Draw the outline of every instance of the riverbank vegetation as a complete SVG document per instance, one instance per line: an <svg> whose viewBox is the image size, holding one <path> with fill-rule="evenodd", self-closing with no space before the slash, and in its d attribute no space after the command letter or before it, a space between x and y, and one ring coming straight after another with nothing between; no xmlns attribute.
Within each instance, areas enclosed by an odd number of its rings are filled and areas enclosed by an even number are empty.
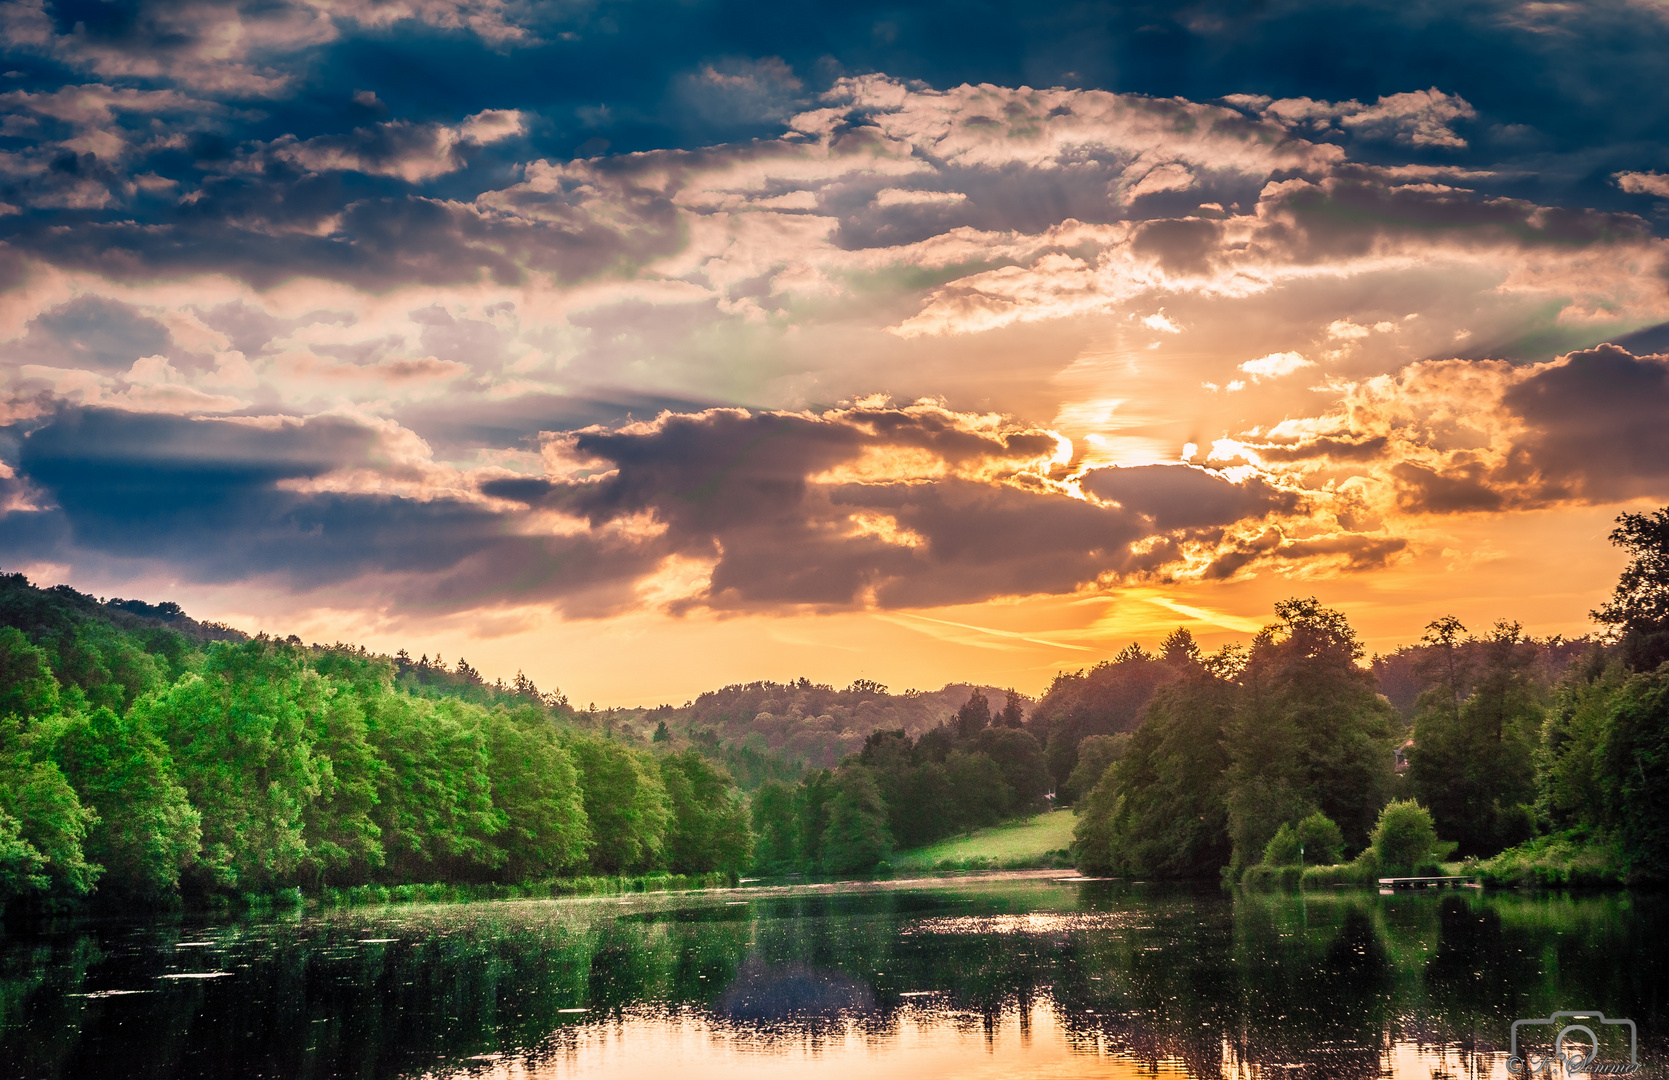
<svg viewBox="0 0 1669 1080"><path fill-rule="evenodd" d="M0 579L0 901L55 905L94 897L99 904L132 907L268 896L288 890L386 889L427 883L481 887L652 874L735 876L752 861L746 802L726 771L693 748L639 747L592 728L558 695L541 693L529 680L489 685L463 660L450 670L436 660L377 656L346 646L308 646L199 625L174 609L121 600L103 603L64 588L41 590L14 574Z"/></svg>

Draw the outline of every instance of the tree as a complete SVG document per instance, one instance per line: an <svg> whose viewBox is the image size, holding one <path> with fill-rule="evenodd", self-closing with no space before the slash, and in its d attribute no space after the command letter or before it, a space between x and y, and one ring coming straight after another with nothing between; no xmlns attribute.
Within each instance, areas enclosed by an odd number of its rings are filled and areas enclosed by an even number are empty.
<svg viewBox="0 0 1669 1080"><path fill-rule="evenodd" d="M1350 845L1362 845L1389 793L1393 777L1392 736L1395 726L1395 710L1376 693L1372 673L1356 665L1364 651L1342 613L1321 607L1314 598L1284 600L1275 606L1281 623L1263 630L1254 640L1243 674L1236 715L1226 734L1230 758L1227 799L1236 868L1251 865L1280 826L1318 809L1338 824Z"/></svg>
<svg viewBox="0 0 1669 1080"><path fill-rule="evenodd" d="M1301 858L1307 865L1333 865L1341 860L1344 843L1343 834L1335 823L1319 811L1301 820L1296 829L1296 838L1300 847Z"/></svg>
<svg viewBox="0 0 1669 1080"><path fill-rule="evenodd" d="M1413 800L1390 801L1381 812L1372 834L1372 846L1383 872L1393 876L1406 876L1419 873L1423 869L1440 860L1443 854L1430 813Z"/></svg>
<svg viewBox="0 0 1669 1080"><path fill-rule="evenodd" d="M82 805L77 795L56 764L45 758L37 733L23 731L15 717L0 718L0 848L8 848L9 869L1 870L30 891L52 891L77 898L91 892L103 868L86 859L84 845L89 830L98 818L94 811ZM16 822L17 830L13 834L5 821Z"/></svg>
<svg viewBox="0 0 1669 1080"><path fill-rule="evenodd" d="M996 726L983 729L969 742L972 749L988 757L996 763L1004 785L1009 793L1009 800L1002 812L1003 817L1045 809L1045 798L1051 786L1051 779L1046 768L1042 749L1033 735L1015 727Z"/></svg>
<svg viewBox="0 0 1669 1080"><path fill-rule="evenodd" d="M1086 871L1127 873L1150 877L1197 877L1214 875L1230 856L1225 776L1229 761L1222 742L1234 714L1238 688L1203 663L1192 663L1154 693L1140 726L1130 734L1122 756L1106 770L1084 800L1075 834L1080 864Z"/></svg>
<svg viewBox="0 0 1669 1080"><path fill-rule="evenodd" d="M997 721L1001 726L1011 728L1019 728L1023 726L1024 714L1023 701L1017 690L1011 687L1006 690L1005 704Z"/></svg>
<svg viewBox="0 0 1669 1080"><path fill-rule="evenodd" d="M673 812L657 761L646 753L609 740L575 734L566 743L580 772L586 814L594 843L589 858L596 872L613 874L646 872L661 865Z"/></svg>
<svg viewBox="0 0 1669 1080"><path fill-rule="evenodd" d="M1298 865L1303 861L1304 853L1296 832L1289 823L1283 823L1265 847L1260 861L1263 865L1272 867Z"/></svg>
<svg viewBox="0 0 1669 1080"><path fill-rule="evenodd" d="M826 824L820 844L820 863L823 871L832 874L862 873L873 870L891 851L891 839L886 828L886 811L871 771L861 766L845 766L832 777Z"/></svg>
<svg viewBox="0 0 1669 1080"><path fill-rule="evenodd" d="M84 804L98 815L84 842L87 857L105 868L98 887L101 899L154 905L175 899L181 874L194 864L201 842L201 817L178 782L166 747L154 733L135 717L121 717L101 706L90 714L77 714L60 725L53 736L53 756Z"/></svg>
<svg viewBox="0 0 1669 1080"><path fill-rule="evenodd" d="M1649 671L1669 659L1669 506L1648 514L1624 513L1615 518L1617 526L1610 535L1611 543L1628 551L1632 559L1621 575L1610 600L1590 616L1610 628L1619 637L1624 664L1633 671Z"/></svg>
<svg viewBox="0 0 1669 1080"><path fill-rule="evenodd" d="M310 852L305 827L307 806L321 791L318 764L311 753L307 719L300 704L304 674L295 649L268 640L211 648L202 675L188 675L159 697L143 700L134 712L170 746L181 785L202 817L203 852L197 863L220 886L249 890L292 884Z"/></svg>
<svg viewBox="0 0 1669 1080"><path fill-rule="evenodd" d="M748 823L747 807L740 798L729 774L692 749L660 759L660 769L671 804L672 814L666 841L666 861L674 873L695 874L719 871L735 875L748 866L752 858L753 839Z"/></svg>
<svg viewBox="0 0 1669 1080"><path fill-rule="evenodd" d="M967 702L959 710L955 719L955 728L958 738L969 739L990 725L991 721L989 702L983 691L976 687L972 692Z"/></svg>
<svg viewBox="0 0 1669 1080"><path fill-rule="evenodd" d="M46 652L33 644L15 627L0 627L0 717L11 716L23 719L48 716L57 712L59 705L59 685L51 670L50 660Z"/></svg>
<svg viewBox="0 0 1669 1080"><path fill-rule="evenodd" d="M1669 669L1661 668L1630 677L1612 697L1610 723L1603 756L1603 784L1610 820L1614 822L1632 873L1648 880L1669 881Z"/></svg>
<svg viewBox="0 0 1669 1080"><path fill-rule="evenodd" d="M1460 655L1456 636L1465 629L1453 617L1432 624L1426 639L1431 658L1426 667L1435 679L1419 699L1409 760L1409 782L1414 795L1430 810L1440 832L1456 838L1464 854L1488 855L1529 838L1535 825L1529 805L1535 798L1533 749L1545 716L1542 687L1531 675L1536 649L1523 639L1519 624L1501 621L1473 652L1481 662L1471 693L1461 700L1461 682L1471 676L1468 659Z"/></svg>
<svg viewBox="0 0 1669 1080"><path fill-rule="evenodd" d="M755 838L753 866L757 871L767 874L780 874L792 871L799 863L795 789L780 780L770 779L763 782L754 792L750 801L752 832Z"/></svg>
<svg viewBox="0 0 1669 1080"><path fill-rule="evenodd" d="M491 840L506 825L502 813L493 806L490 741L480 725L476 708L454 700L426 700L390 692L366 699L367 734L380 762L374 820L379 829L389 876L399 881L481 879L504 857Z"/></svg>
<svg viewBox="0 0 1669 1080"><path fill-rule="evenodd" d="M1114 735L1094 735L1086 737L1078 746L1078 761L1067 781L1057 792L1057 800L1064 805L1074 804L1095 787L1109 766L1122 757L1132 738L1130 733L1122 732Z"/></svg>
<svg viewBox="0 0 1669 1080"><path fill-rule="evenodd" d="M579 778L574 762L541 709L524 703L513 709L497 707L486 716L493 808L504 815L504 829L491 841L503 854L503 878L513 881L568 872L582 864L592 841Z"/></svg>
<svg viewBox="0 0 1669 1080"><path fill-rule="evenodd" d="M1034 709L1028 727L1044 745L1047 766L1058 794L1067 784L1077 762L1079 745L1091 735L1109 735L1133 730L1141 720L1143 712L1158 686L1174 677L1177 669L1163 663L1136 645L1130 645L1109 662L1104 662L1087 672L1061 673Z"/></svg>

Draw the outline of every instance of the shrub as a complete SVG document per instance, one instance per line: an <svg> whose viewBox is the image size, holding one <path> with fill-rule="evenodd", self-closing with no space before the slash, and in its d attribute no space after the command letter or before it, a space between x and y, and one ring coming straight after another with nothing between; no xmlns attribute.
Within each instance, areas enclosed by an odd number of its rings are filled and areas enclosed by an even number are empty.
<svg viewBox="0 0 1669 1080"><path fill-rule="evenodd" d="M1384 872L1393 876L1411 875L1432 866L1452 849L1452 845L1440 845L1430 813L1413 800L1390 801L1382 810L1372 835L1371 845Z"/></svg>
<svg viewBox="0 0 1669 1080"><path fill-rule="evenodd" d="M1264 867L1280 867L1296 865L1301 862L1300 845L1298 835L1290 824L1283 823L1264 848L1261 862Z"/></svg>
<svg viewBox="0 0 1669 1080"><path fill-rule="evenodd" d="M1314 865L1328 865L1339 863L1345 839L1339 826L1318 810L1302 820L1297 826L1296 837L1301 849L1302 862Z"/></svg>

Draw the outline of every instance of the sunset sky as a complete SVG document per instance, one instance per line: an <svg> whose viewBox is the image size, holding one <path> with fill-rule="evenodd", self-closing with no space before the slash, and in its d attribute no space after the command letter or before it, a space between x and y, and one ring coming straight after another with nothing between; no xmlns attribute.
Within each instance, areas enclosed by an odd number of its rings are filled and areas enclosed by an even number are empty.
<svg viewBox="0 0 1669 1080"><path fill-rule="evenodd" d="M1209 645L1250 636L1284 596L1318 595L1384 652L1449 612L1477 631L1506 616L1535 634L1582 634L1623 562L1605 539L1617 513L1669 503L1669 3L828 3L470 0L5 0L0 18L0 568L100 595L165 600L244 629L466 658L490 678L525 673L585 704L677 702L724 683L764 678L877 679L897 690L971 679L1039 693L1053 677L1185 625Z"/></svg>

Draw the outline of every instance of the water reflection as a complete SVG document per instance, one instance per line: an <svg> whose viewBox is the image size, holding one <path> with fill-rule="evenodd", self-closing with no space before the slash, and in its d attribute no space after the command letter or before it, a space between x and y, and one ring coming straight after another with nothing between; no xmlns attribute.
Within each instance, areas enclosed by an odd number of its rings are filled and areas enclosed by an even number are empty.
<svg viewBox="0 0 1669 1080"><path fill-rule="evenodd" d="M273 922L74 924L11 931L0 947L0 1075L11 1077L340 1077L645 1075L864 1071L866 1075L1260 1075L1337 1077L1501 1075L1512 1020L1594 1007L1639 1023L1642 1061L1664 1062L1669 1023L1662 900L1656 897L1482 894L1251 896L1017 875L952 882L370 910Z"/></svg>

